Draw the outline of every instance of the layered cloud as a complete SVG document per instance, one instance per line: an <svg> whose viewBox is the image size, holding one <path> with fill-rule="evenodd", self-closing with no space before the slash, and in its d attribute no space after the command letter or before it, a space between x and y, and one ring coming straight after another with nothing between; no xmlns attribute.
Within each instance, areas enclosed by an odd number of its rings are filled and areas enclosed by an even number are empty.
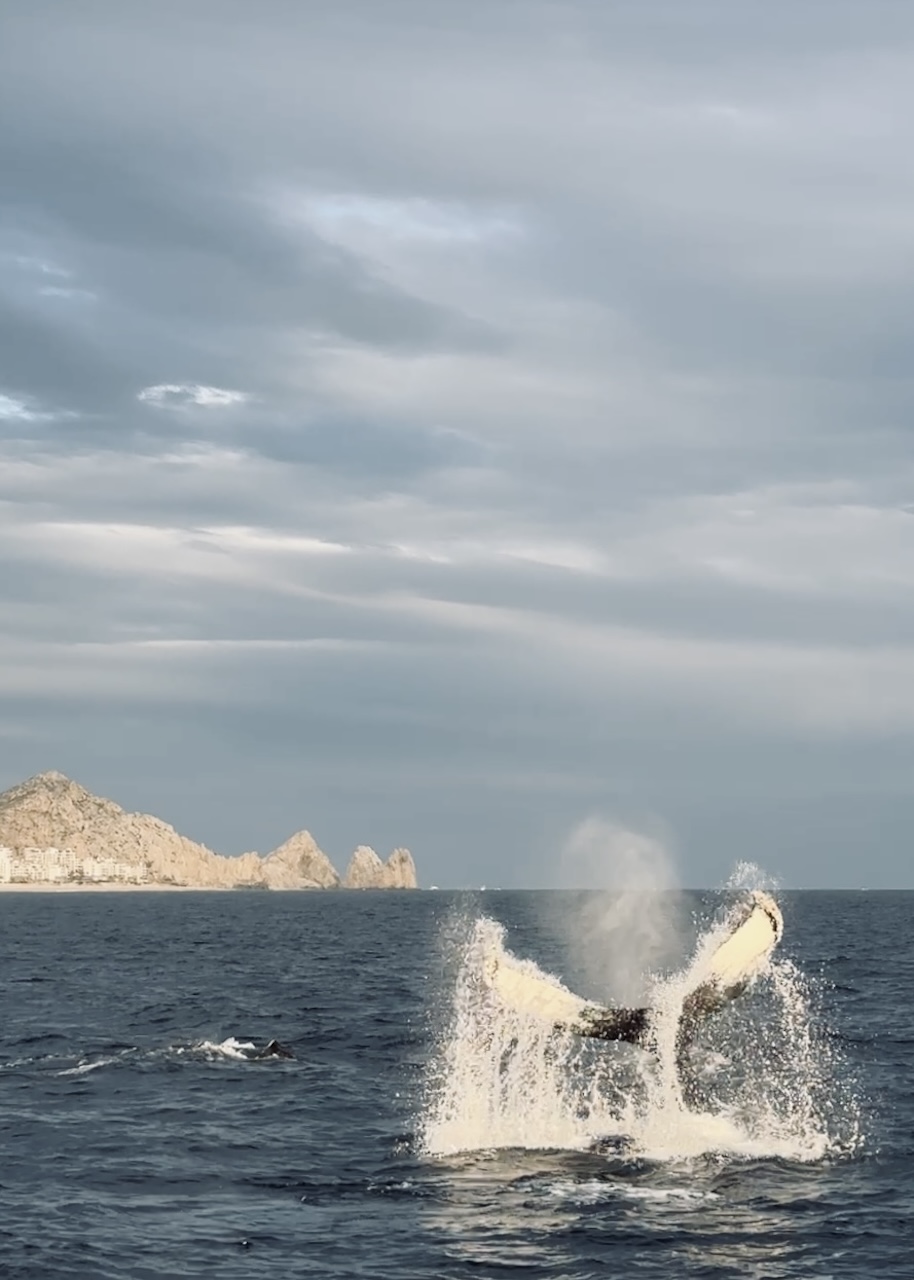
<svg viewBox="0 0 914 1280"><path fill-rule="evenodd" d="M274 843L307 821L324 844L410 843L435 882L552 883L549 865L570 830L595 810L627 825L660 821L677 833L690 880L720 880L733 856L757 856L795 882L860 883L860 834L889 812L896 833L914 813L904 762L914 728L914 503L909 445L910 104L914 25L893 5L734 9L726 4L516 3L305 7L272 0L254 15L233 4L85 10L12 6L0 59L0 530L4 551L0 686L10 709L0 740L0 782L53 765L226 849ZM884 841L873 881L897 882L904 863Z"/></svg>

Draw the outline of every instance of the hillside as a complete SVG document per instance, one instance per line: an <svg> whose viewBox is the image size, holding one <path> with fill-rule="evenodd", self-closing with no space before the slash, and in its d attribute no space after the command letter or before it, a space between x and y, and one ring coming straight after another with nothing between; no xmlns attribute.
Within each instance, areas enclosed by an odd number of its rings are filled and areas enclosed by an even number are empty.
<svg viewBox="0 0 914 1280"><path fill-rule="evenodd" d="M341 885L340 876L308 832L302 830L264 858L253 852L227 858L180 835L172 826L151 815L126 812L113 801L95 795L62 774L47 771L0 794L0 845L12 850L13 867L21 867L30 856L22 851L70 851L79 860L91 859L95 868L103 859L118 866L111 878L138 880L149 885L173 884L199 888L263 887L281 889L335 888ZM357 878L343 882L343 887L416 888L415 869L409 852L397 849L385 865L370 851L374 860Z"/></svg>

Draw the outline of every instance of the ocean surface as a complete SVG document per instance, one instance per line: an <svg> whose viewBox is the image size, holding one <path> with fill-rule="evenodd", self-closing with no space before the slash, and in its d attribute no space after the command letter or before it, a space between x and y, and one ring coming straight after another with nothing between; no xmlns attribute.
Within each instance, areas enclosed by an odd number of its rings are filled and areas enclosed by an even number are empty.
<svg viewBox="0 0 914 1280"><path fill-rule="evenodd" d="M684 1108L664 1064L636 1048L573 1041L493 1006L479 972L481 948L507 946L595 1000L629 999L634 959L657 960L657 934L681 968L722 909L720 895L647 896L621 911L604 898L543 893L0 893L0 1277L110 1277L535 1277L904 1277L914 1272L914 893L808 893L779 895L787 928L773 971L706 1025L693 1053L695 1095ZM276 1037L295 1058L255 1060L254 1051ZM670 983L643 975L648 995L662 1004Z"/></svg>

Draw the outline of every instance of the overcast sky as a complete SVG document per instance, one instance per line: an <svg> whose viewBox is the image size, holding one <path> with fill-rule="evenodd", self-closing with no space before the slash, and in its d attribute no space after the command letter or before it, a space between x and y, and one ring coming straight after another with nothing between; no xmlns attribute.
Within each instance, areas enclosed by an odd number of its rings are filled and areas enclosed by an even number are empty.
<svg viewBox="0 0 914 1280"><path fill-rule="evenodd" d="M550 886L573 876L561 851L600 821L666 842L687 885L719 885L739 859L753 859L789 886L914 886L914 469L911 451L914 227L914 10L895 1L677 0L247 0L6 0L0 45L0 787L53 767L130 808L154 812L218 851L267 850L304 825L340 865L357 843L412 848L424 883Z"/></svg>

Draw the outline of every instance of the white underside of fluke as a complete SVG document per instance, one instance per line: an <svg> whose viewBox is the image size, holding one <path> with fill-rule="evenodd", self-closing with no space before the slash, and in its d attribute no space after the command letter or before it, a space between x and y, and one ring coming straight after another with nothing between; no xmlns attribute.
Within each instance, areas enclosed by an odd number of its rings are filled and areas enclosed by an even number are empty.
<svg viewBox="0 0 914 1280"><path fill-rule="evenodd" d="M783 918L775 900L762 890L754 890L737 916L731 931L703 962L696 964L690 974L689 992L705 986L717 987L723 993L744 987L762 971L783 932ZM587 1025L610 1013L572 993L555 978L542 972L533 962L520 960L500 949L485 959L484 976L489 988L509 1007L543 1020L586 1032Z"/></svg>
<svg viewBox="0 0 914 1280"><path fill-rule="evenodd" d="M705 964L698 964L691 975L695 988L709 982L716 984L722 991L743 985L752 980L764 967L783 932L783 919L778 905L770 895L760 890L754 890L732 933L710 954Z"/></svg>
<svg viewBox="0 0 914 1280"><path fill-rule="evenodd" d="M520 960L505 951L486 956L484 975L489 986L506 1005L513 1009L556 1024L574 1025L583 1019L590 1004L560 984L558 980L541 972L532 962Z"/></svg>

